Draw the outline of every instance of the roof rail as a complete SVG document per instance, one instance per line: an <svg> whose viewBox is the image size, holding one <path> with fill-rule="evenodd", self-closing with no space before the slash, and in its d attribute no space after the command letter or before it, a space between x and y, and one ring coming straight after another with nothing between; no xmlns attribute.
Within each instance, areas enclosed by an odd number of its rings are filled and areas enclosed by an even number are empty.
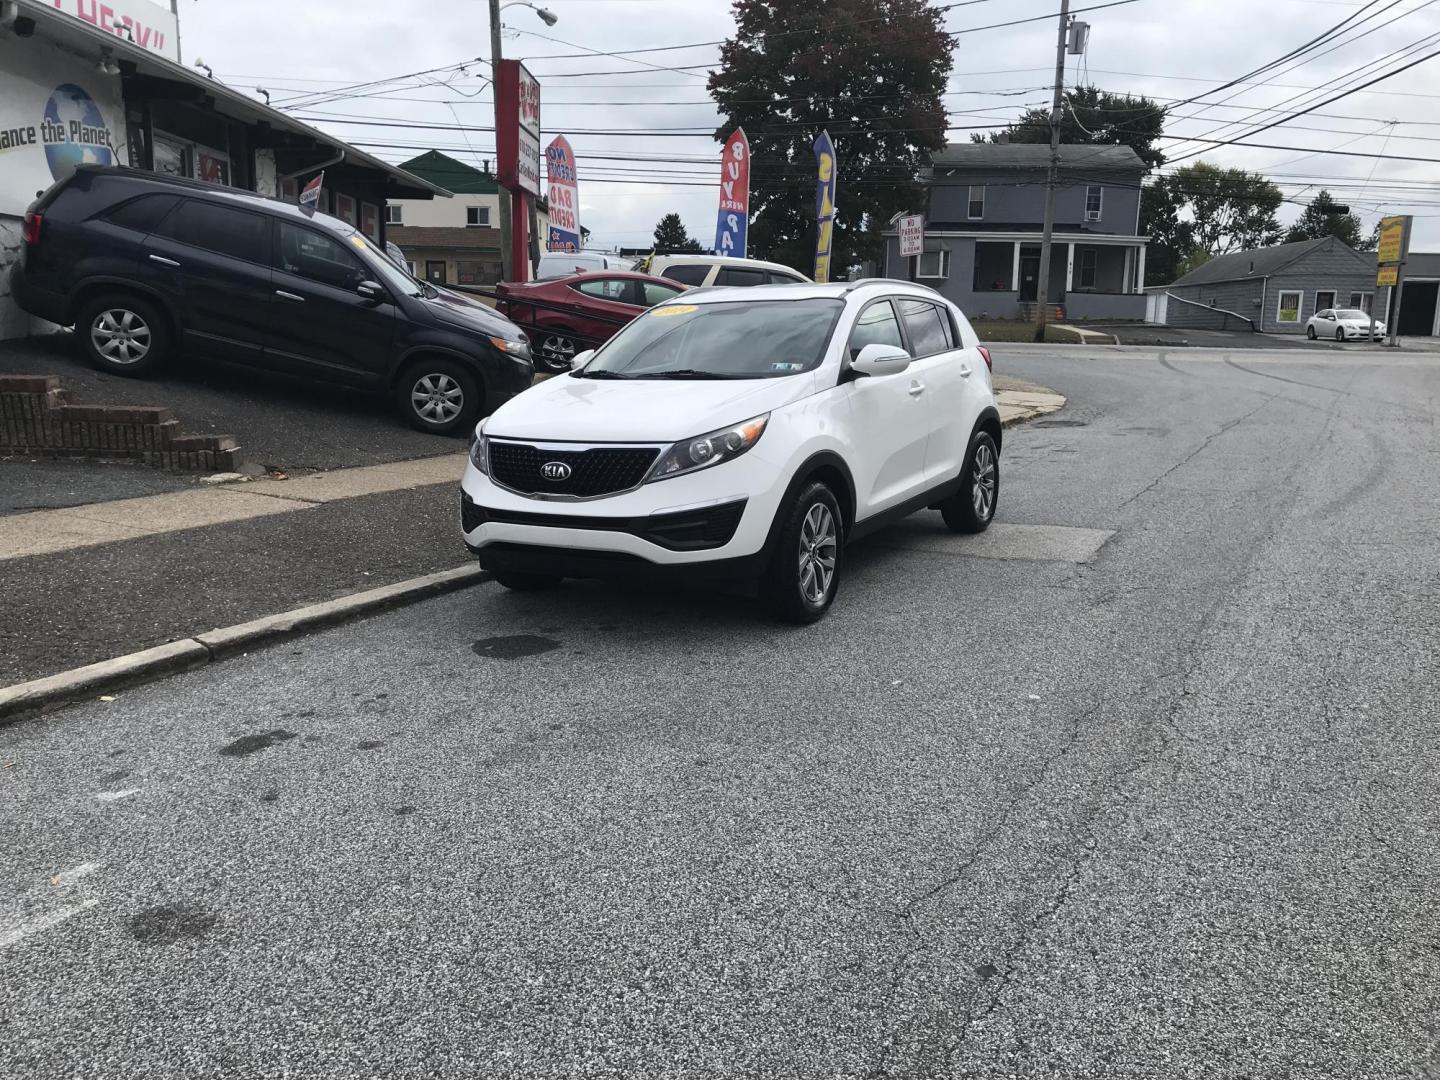
<svg viewBox="0 0 1440 1080"><path fill-rule="evenodd" d="M846 293L862 286L885 283L893 283L904 284L924 289L939 294L935 288L924 283L895 278L883 277L871 277L858 279L847 283Z"/></svg>

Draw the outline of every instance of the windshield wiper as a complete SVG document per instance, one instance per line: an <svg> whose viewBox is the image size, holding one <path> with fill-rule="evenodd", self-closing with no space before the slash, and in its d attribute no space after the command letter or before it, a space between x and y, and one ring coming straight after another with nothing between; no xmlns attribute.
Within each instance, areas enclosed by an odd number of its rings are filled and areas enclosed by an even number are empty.
<svg viewBox="0 0 1440 1080"><path fill-rule="evenodd" d="M621 380L627 380L633 377L607 369L583 370L572 372L573 376L577 378Z"/></svg>
<svg viewBox="0 0 1440 1080"><path fill-rule="evenodd" d="M742 379L756 377L748 375L695 369L676 369L638 374L633 378L642 379L686 379L709 380Z"/></svg>

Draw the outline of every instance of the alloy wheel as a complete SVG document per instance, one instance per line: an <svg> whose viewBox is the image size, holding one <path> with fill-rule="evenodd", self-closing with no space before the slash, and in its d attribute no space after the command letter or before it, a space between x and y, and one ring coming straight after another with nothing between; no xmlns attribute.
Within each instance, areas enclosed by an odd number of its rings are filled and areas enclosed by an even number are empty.
<svg viewBox="0 0 1440 1080"><path fill-rule="evenodd" d="M801 592L807 602L813 605L823 604L833 581L838 553L838 540L835 519L828 507L818 502L810 507L803 521L799 537L799 584Z"/></svg>
<svg viewBox="0 0 1440 1080"><path fill-rule="evenodd" d="M976 516L982 521L988 521L994 507L996 483L996 463L993 451L988 443L982 441L976 446L973 466L972 501Z"/></svg>
<svg viewBox="0 0 1440 1080"><path fill-rule="evenodd" d="M576 344L573 339L562 335L553 334L546 337L540 347L540 353L543 358L552 365L563 370L568 368L576 353Z"/></svg>
<svg viewBox="0 0 1440 1080"><path fill-rule="evenodd" d="M124 308L111 308L100 312L92 323L91 340L96 352L107 360L118 365L130 365L141 361L150 351L153 339L151 329L142 317L135 312Z"/></svg>
<svg viewBox="0 0 1440 1080"><path fill-rule="evenodd" d="M459 383L449 375L442 372L422 375L413 385L411 393L412 407L420 417L430 423L439 424L447 423L460 414L464 404L463 390Z"/></svg>

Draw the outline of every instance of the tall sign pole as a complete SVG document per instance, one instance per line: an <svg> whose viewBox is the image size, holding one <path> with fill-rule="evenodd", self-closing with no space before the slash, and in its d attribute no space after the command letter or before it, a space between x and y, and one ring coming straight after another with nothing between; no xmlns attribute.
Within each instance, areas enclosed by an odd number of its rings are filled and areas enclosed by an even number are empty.
<svg viewBox="0 0 1440 1080"><path fill-rule="evenodd" d="M1397 343L1405 262L1408 255L1412 218L1406 215L1384 217L1379 224L1379 239L1377 251L1377 287L1385 286L1389 288L1387 310L1388 345L1394 347ZM1371 339L1374 340L1374 299L1371 301Z"/></svg>
<svg viewBox="0 0 1440 1080"><path fill-rule="evenodd" d="M1039 272L1034 340L1042 343L1045 336L1049 298L1052 247L1055 212L1054 206L1059 164L1059 144L1063 103L1065 59L1069 17L1069 0L1061 0L1058 28L1054 92L1050 122L1050 158L1047 171L1046 195Z"/></svg>
<svg viewBox="0 0 1440 1080"><path fill-rule="evenodd" d="M492 89L495 99L495 129L498 135L502 125L501 106L498 91L500 80L500 64L502 57L502 44L500 14L500 0L489 0L489 14L492 58ZM507 192L501 191L499 199L499 217L501 258L501 280L514 281L511 253L511 236L512 232L511 211Z"/></svg>
<svg viewBox="0 0 1440 1080"><path fill-rule="evenodd" d="M531 251L527 236L530 230L532 199L541 192L540 105L540 85L520 61L503 59L498 64L499 79L495 88L498 119L496 132L498 181L511 195L510 236L511 280L528 280Z"/></svg>

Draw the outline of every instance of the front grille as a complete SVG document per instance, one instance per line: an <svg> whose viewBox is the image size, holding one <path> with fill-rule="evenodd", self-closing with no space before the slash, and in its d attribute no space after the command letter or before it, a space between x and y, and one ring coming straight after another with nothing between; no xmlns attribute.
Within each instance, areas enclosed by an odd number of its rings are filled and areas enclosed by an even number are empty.
<svg viewBox="0 0 1440 1080"><path fill-rule="evenodd" d="M599 447L580 450L548 450L524 443L492 440L488 444L491 476L497 483L520 493L530 495L590 498L621 492L637 487L660 452L657 448L637 447ZM562 480L548 480L542 474L542 466L557 461L569 467L570 475Z"/></svg>

